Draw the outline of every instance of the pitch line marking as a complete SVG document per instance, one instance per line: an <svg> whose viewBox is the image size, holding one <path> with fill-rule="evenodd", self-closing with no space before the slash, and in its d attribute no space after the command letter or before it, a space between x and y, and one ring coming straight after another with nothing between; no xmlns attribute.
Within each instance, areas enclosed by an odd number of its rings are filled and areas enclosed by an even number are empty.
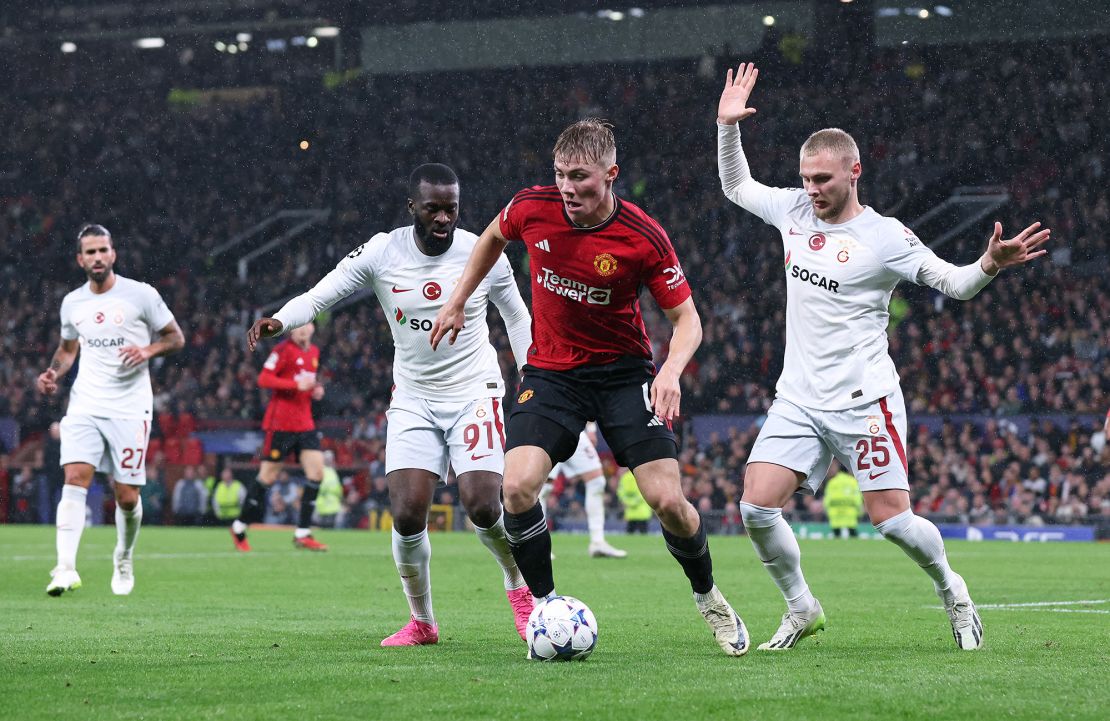
<svg viewBox="0 0 1110 721"><path fill-rule="evenodd" d="M980 610L1005 611L1030 611L1064 613L1083 613L1103 615L1110 615L1110 610L1100 609L1086 609L1066 608L1067 606L1088 605L1100 605L1110 603L1110 599L1097 599L1095 600L1051 601L1002 604L977 604L976 608ZM943 609L943 607L929 606L934 609Z"/></svg>

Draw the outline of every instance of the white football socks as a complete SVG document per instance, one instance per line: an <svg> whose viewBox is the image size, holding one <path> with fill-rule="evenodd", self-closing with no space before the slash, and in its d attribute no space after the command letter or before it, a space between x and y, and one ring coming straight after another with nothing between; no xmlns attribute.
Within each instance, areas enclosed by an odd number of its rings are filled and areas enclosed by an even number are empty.
<svg viewBox="0 0 1110 721"><path fill-rule="evenodd" d="M948 605L953 602L954 592L959 592L963 585L958 575L954 573L948 563L941 535L936 526L925 518L915 515L910 509L876 525L876 529L886 538L897 545L926 572L933 581L938 596Z"/></svg>
<svg viewBox="0 0 1110 721"><path fill-rule="evenodd" d="M77 552L86 521L86 502L88 489L76 485L66 484L63 488L56 515L56 535L57 565L63 569L75 570Z"/></svg>
<svg viewBox="0 0 1110 721"><path fill-rule="evenodd" d="M395 561L408 602L412 616L417 620L431 625L435 624L432 604L430 574L431 545L426 528L416 535L402 536L394 529L392 533L392 548Z"/></svg>
<svg viewBox="0 0 1110 721"><path fill-rule="evenodd" d="M800 549L793 531L782 516L781 509L763 507L741 502L739 506L746 531L760 559L786 600L789 610L794 613L806 613L817 603L805 580L800 567Z"/></svg>
<svg viewBox="0 0 1110 721"><path fill-rule="evenodd" d="M604 506L604 493L606 482L603 475L585 482L585 509L591 543L605 543L604 526L605 519Z"/></svg>
<svg viewBox="0 0 1110 721"><path fill-rule="evenodd" d="M117 533L117 544L115 550L115 557L120 558L130 558L141 526L143 511L141 498L139 498L134 508L130 511L124 511L117 502L115 513L115 522Z"/></svg>
<svg viewBox="0 0 1110 721"><path fill-rule="evenodd" d="M526 585L513 556L505 535L504 518L503 512L497 522L489 528L482 528L475 526L476 535L491 553L500 566L504 576L504 590L516 590Z"/></svg>

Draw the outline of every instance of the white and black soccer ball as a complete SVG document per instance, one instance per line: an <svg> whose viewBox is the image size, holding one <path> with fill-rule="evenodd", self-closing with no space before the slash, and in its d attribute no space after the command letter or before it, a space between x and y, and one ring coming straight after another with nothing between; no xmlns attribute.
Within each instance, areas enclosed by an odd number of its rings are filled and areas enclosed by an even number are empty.
<svg viewBox="0 0 1110 721"><path fill-rule="evenodd" d="M583 660L589 656L596 645L598 633L596 620L590 609L578 599L567 596L554 596L537 604L529 617L527 639L531 658L536 660L555 661Z"/></svg>

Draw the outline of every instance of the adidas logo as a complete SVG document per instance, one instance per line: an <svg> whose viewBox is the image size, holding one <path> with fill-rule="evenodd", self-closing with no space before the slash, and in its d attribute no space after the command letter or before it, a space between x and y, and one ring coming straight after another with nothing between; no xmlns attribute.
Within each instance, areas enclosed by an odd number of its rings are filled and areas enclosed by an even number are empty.
<svg viewBox="0 0 1110 721"><path fill-rule="evenodd" d="M537 248L542 250L546 252L550 252L550 247L548 239L544 239L535 245Z"/></svg>
<svg viewBox="0 0 1110 721"><path fill-rule="evenodd" d="M665 422L656 415L647 423L647 427L664 426Z"/></svg>

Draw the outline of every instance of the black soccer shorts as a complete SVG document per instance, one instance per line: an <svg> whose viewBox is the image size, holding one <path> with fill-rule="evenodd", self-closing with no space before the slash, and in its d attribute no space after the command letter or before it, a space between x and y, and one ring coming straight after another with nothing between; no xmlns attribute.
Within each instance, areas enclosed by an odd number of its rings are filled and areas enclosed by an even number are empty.
<svg viewBox="0 0 1110 721"><path fill-rule="evenodd" d="M585 366L563 371L552 371L526 366L506 428L507 437L506 450L521 446L537 446L546 450L554 465L569 458L577 447L579 435L587 422L594 419L620 465L632 468L647 462L664 458L677 458L677 443L669 423L656 416L650 406L650 385L654 378L653 368L649 361L627 357L610 364Z"/></svg>
<svg viewBox="0 0 1110 721"><path fill-rule="evenodd" d="M259 453L260 460L274 462L280 462L288 455L293 454L295 458L299 460L300 452L307 450L321 450L321 435L318 430L298 432L272 431L265 431L265 439Z"/></svg>

